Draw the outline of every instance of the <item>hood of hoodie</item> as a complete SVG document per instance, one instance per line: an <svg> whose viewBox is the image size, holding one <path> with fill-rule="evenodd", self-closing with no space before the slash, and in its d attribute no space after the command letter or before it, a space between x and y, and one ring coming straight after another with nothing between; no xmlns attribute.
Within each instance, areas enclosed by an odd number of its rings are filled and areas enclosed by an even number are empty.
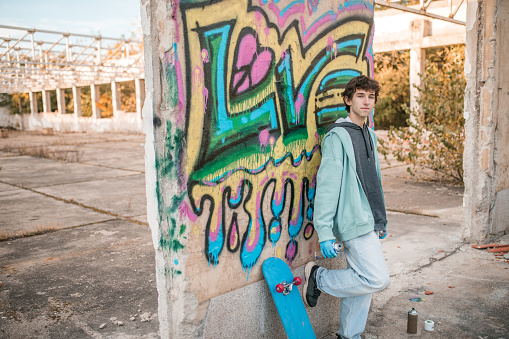
<svg viewBox="0 0 509 339"><path fill-rule="evenodd" d="M334 124L330 126L328 130L330 130L330 127L341 127L355 130L359 131L356 133L362 133L363 138L366 146L368 160L370 160L374 154L373 144L369 133L368 126L364 123L363 128L352 122L352 120L348 117L345 118L340 118L336 120ZM371 155L370 153L369 149L371 151Z"/></svg>

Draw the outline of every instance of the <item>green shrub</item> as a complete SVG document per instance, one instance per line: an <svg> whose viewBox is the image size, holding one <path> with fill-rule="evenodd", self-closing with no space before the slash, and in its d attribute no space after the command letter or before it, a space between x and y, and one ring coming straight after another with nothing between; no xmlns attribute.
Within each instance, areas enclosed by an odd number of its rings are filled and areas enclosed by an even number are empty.
<svg viewBox="0 0 509 339"><path fill-rule="evenodd" d="M464 94L466 83L464 76L464 46L452 46L428 51L429 57L426 63L426 73L421 75L422 83L422 88L418 88L420 95L417 101L420 107L420 111L410 111L407 105L406 109L410 116L407 122L409 127L391 127L386 142L382 141L380 150L386 157L390 153L396 157L397 161L404 162L411 165L407 170L413 175L421 179L429 179L446 181L458 184L463 184L463 166L464 120L463 116L464 104ZM434 171L431 177L426 169Z"/></svg>
<svg viewBox="0 0 509 339"><path fill-rule="evenodd" d="M391 127L404 127L408 126L406 122L408 118L408 114L406 108L409 104L410 100L409 73L409 51L396 51L392 52L375 54L375 77L379 82L381 86L381 90L375 108L374 116L373 116L375 128L380 129L387 130Z"/></svg>

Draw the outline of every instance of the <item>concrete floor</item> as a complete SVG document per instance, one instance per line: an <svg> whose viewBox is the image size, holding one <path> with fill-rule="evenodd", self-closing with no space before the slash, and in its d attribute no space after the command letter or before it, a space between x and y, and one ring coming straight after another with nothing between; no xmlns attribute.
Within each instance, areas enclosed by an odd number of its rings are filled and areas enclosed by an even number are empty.
<svg viewBox="0 0 509 339"><path fill-rule="evenodd" d="M13 239L0 242L0 338L158 338L157 295L155 283L154 252L150 231L147 224L144 179L144 136L140 134L100 134L74 133L46 136L36 133L11 131L8 138L0 139L0 237ZM419 338L509 338L509 263L495 258L493 254L471 248L471 244L463 244L461 234L463 188L414 182L408 177L404 166L389 166L383 162L382 170L389 220L389 235L382 243L391 276L391 285L384 291L375 295L364 337L369 339L417 337L406 334L406 314L413 306L419 313ZM435 322L435 332L427 332L422 329L427 318ZM499 242L509 243L508 234ZM419 302L409 300L417 297L425 299ZM335 309L330 317L338 317ZM435 293L425 296L427 290Z"/></svg>

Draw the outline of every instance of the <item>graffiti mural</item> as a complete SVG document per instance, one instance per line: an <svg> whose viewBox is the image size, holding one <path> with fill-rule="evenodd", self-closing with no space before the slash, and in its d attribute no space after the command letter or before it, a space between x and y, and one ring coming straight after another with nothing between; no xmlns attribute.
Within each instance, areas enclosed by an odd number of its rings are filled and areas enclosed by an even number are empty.
<svg viewBox="0 0 509 339"><path fill-rule="evenodd" d="M187 199L182 199L180 209L187 211L194 225L192 235L202 246L196 250L211 270L229 270L233 262L244 271L247 277L262 259L277 254L290 264L295 263L300 253L307 258L316 247L313 225L314 200L317 169L320 163L320 141L328 125L347 113L340 95L347 81L360 74L373 75L372 39L373 35L373 1L355 0L320 1L316 0L245 0L203 1L181 0L177 4L181 20L179 43L164 63L165 79L172 77L174 89L165 94L179 109L185 122L185 160L180 164L187 186Z"/></svg>

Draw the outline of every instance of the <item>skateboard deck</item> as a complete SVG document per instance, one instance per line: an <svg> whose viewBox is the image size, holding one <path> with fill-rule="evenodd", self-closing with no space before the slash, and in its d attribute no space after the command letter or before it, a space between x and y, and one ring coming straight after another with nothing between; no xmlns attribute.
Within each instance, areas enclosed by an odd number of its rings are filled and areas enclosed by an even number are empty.
<svg viewBox="0 0 509 339"><path fill-rule="evenodd" d="M288 265L281 259L274 257L270 257L263 262L262 269L263 273L287 335L289 339L300 338L316 338L299 291L296 285L298 286L300 278L295 278L297 281L294 283L294 277Z"/></svg>

